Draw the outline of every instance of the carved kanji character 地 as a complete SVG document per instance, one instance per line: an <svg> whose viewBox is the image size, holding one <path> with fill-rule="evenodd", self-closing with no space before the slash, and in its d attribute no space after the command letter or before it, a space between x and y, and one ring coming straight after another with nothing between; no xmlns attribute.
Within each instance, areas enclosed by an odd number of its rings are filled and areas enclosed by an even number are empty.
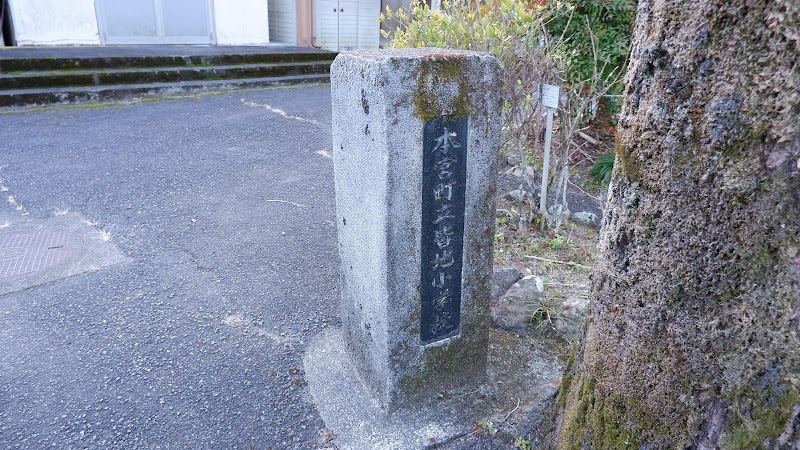
<svg viewBox="0 0 800 450"><path fill-rule="evenodd" d="M446 250L442 250L442 253L436 253L433 261L432 261L434 269L442 268L446 268L452 266L455 262L452 250L448 250L444 249Z"/></svg>

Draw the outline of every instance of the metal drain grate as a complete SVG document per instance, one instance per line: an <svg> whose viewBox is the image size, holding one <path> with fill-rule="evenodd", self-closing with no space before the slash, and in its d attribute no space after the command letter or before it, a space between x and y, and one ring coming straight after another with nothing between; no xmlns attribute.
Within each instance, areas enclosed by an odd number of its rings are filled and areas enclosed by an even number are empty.
<svg viewBox="0 0 800 450"><path fill-rule="evenodd" d="M27 275L38 272L66 263L80 255L84 247L84 241L79 235L63 230L33 230L31 231L24 231L0 233L0 281L19 276Z"/></svg>

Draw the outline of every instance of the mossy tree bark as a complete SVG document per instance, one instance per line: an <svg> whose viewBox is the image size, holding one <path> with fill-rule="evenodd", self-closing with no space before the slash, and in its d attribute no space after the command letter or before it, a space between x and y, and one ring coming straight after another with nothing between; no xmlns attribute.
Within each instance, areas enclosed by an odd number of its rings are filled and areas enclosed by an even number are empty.
<svg viewBox="0 0 800 450"><path fill-rule="evenodd" d="M593 284L586 336L560 391L557 448L631 449L795 448L800 439L800 215L800 4L795 0L676 0L639 2L618 138L616 165Z"/></svg>

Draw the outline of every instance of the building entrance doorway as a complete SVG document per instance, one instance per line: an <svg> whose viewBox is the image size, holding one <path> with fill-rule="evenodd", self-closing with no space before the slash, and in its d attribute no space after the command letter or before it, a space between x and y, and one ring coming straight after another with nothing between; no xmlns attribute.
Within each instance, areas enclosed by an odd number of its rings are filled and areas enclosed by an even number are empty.
<svg viewBox="0 0 800 450"><path fill-rule="evenodd" d="M139 1L121 0L96 0L102 43L108 44L214 44L214 38L210 0L143 0Z"/></svg>

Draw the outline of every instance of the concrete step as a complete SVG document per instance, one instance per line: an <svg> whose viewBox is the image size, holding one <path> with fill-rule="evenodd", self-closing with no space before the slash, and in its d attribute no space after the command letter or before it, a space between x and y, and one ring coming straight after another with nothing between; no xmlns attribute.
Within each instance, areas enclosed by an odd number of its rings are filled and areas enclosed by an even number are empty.
<svg viewBox="0 0 800 450"><path fill-rule="evenodd" d="M13 107L65 103L111 101L134 97L173 95L208 90L225 90L241 88L253 88L286 84L328 82L330 65L337 53L283 46L251 47L177 46L109 46L105 47L75 47L15 48L0 52L0 107Z"/></svg>
<svg viewBox="0 0 800 450"><path fill-rule="evenodd" d="M0 90L91 86L156 83L224 79L243 79L305 75L323 75L329 73L331 60L258 64L169 67L149 67L83 70L84 69L4 73L0 74Z"/></svg>
<svg viewBox="0 0 800 450"><path fill-rule="evenodd" d="M79 103L115 101L131 98L176 95L198 92L254 88L309 83L324 83L329 82L329 75L325 73L258 78L250 78L164 82L141 84L122 84L114 85L52 88L20 89L0 91L0 108L5 107L37 106L58 103Z"/></svg>
<svg viewBox="0 0 800 450"><path fill-rule="evenodd" d="M24 71L50 71L76 69L103 69L126 68L199 66L218 65L263 64L321 61L332 61L337 53L322 51L305 51L299 52L238 53L179 55L157 55L135 54L129 55L95 56L90 55L54 57L20 56L18 52L0 52L0 72L4 73Z"/></svg>

